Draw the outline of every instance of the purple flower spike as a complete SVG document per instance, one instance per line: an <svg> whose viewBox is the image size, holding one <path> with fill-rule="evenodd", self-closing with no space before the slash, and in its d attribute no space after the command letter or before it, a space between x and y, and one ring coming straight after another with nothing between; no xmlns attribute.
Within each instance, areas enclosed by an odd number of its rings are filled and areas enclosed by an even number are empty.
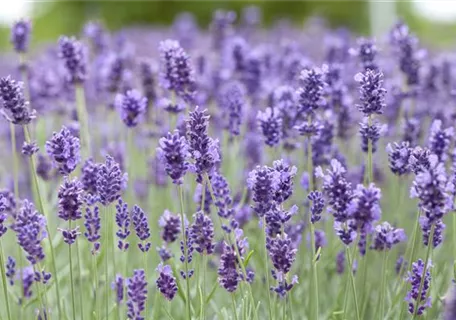
<svg viewBox="0 0 456 320"><path fill-rule="evenodd" d="M426 171L430 169L430 158L431 152L429 149L425 148L424 149L418 146L414 148L413 147L409 160L409 164L411 169L413 173L418 174L422 172Z"/></svg>
<svg viewBox="0 0 456 320"><path fill-rule="evenodd" d="M308 198L312 203L312 205L310 209L311 215L311 223L315 224L317 222L321 219L321 215L323 211L325 204L324 198L322 193L318 191L311 191L308 196Z"/></svg>
<svg viewBox="0 0 456 320"><path fill-rule="evenodd" d="M332 158L331 163L331 167L327 170L325 175L321 167L317 167L315 171L316 176L323 179L323 183L322 190L327 199L330 213L333 214L335 221L341 222L345 222L349 217L348 207L353 195L351 184L346 180L346 170L338 160Z"/></svg>
<svg viewBox="0 0 456 320"><path fill-rule="evenodd" d="M215 166L220 160L218 140L214 140L208 136L209 117L206 113L206 110L200 111L198 105L189 115L189 119L187 123L187 131L189 150L192 158L195 162L195 169L197 176L197 182L202 183L202 175L206 173L210 175Z"/></svg>
<svg viewBox="0 0 456 320"><path fill-rule="evenodd" d="M24 142L22 149L22 151L21 151L23 155L30 157L35 154L39 151L39 148L35 140L30 143Z"/></svg>
<svg viewBox="0 0 456 320"><path fill-rule="evenodd" d="M356 222L353 220L349 220L345 223L342 223L338 221L334 221L334 229L337 235L344 244L348 246L349 245L356 239L357 233Z"/></svg>
<svg viewBox="0 0 456 320"><path fill-rule="evenodd" d="M127 307L127 318L134 320L144 320L142 313L145 309L145 303L147 299L147 282L144 270L140 269L134 270L133 277L126 279L127 295L128 298L126 303Z"/></svg>
<svg viewBox="0 0 456 320"><path fill-rule="evenodd" d="M297 250L293 248L290 238L285 233L282 235L278 235L274 238L269 238L266 245L269 255L272 261L273 265L277 272L281 272L283 275L287 274L290 270L295 258Z"/></svg>
<svg viewBox="0 0 456 320"><path fill-rule="evenodd" d="M406 236L403 229L397 229L393 227L387 222L383 222L382 224L376 226L373 237L373 243L371 247L372 249L381 251L384 250L389 250L395 245L406 240Z"/></svg>
<svg viewBox="0 0 456 320"><path fill-rule="evenodd" d="M176 92L176 94L188 102L192 102L195 92L195 83L193 67L190 62L190 58L183 48L180 45L178 41L168 39L164 41L160 42L159 49L161 58L160 59L160 68L161 84L165 89Z"/></svg>
<svg viewBox="0 0 456 320"><path fill-rule="evenodd" d="M235 292L241 279L241 278L237 268L238 260L235 251L231 245L224 243L223 246L223 252L220 258L220 265L218 269L218 280L219 284L229 292Z"/></svg>
<svg viewBox="0 0 456 320"><path fill-rule="evenodd" d="M83 186L84 191L94 195L97 194L96 183L97 183L97 179L98 165L93 161L94 160L90 158L85 161L85 162L81 169L81 182Z"/></svg>
<svg viewBox="0 0 456 320"><path fill-rule="evenodd" d="M146 215L143 210L139 207L135 205L133 208L131 215L134 229L136 234L141 241L138 245L139 249L143 252L148 252L152 243L146 241L150 238L150 230L148 220Z"/></svg>
<svg viewBox="0 0 456 320"><path fill-rule="evenodd" d="M79 231L79 226L75 227L77 228L71 229L57 229L62 232L62 237L63 235L64 242L70 245L74 244L77 238L81 233Z"/></svg>
<svg viewBox="0 0 456 320"><path fill-rule="evenodd" d="M31 27L31 22L23 19L21 19L13 24L11 30L10 41L13 45L16 52L20 53L24 53L28 51L29 44L30 40Z"/></svg>
<svg viewBox="0 0 456 320"><path fill-rule="evenodd" d="M454 135L454 130L452 126L445 129L442 128L442 121L437 119L433 121L430 129L429 146L430 151L438 157L439 161L445 162L448 157L448 151L452 140Z"/></svg>
<svg viewBox="0 0 456 320"><path fill-rule="evenodd" d="M432 223L434 224L430 223L429 219L425 217L420 217L420 226L422 230L423 234L423 244L428 247L430 238L429 240L432 224L434 227L434 233L432 241L432 246L435 248L440 245L443 241L443 234L444 230L446 227L441 218Z"/></svg>
<svg viewBox="0 0 456 320"><path fill-rule="evenodd" d="M45 147L46 151L49 156L53 161L54 165L58 170L60 174L64 175L68 175L73 172L80 161L80 144L79 139L71 134L70 130L68 130L64 125L60 131L61 132L54 132L51 139L47 141Z"/></svg>
<svg viewBox="0 0 456 320"><path fill-rule="evenodd" d="M343 274L345 269L345 250L340 250L336 257L336 270L338 274Z"/></svg>
<svg viewBox="0 0 456 320"><path fill-rule="evenodd" d="M349 51L358 57L365 71L366 70L376 70L378 67L376 63L377 49L374 40L364 38L360 38L357 42L358 48Z"/></svg>
<svg viewBox="0 0 456 320"><path fill-rule="evenodd" d="M282 119L280 111L273 108L268 108L263 112L258 110L257 120L259 129L262 133L265 144L271 147L277 146L279 144L282 137L283 130L282 127Z"/></svg>
<svg viewBox="0 0 456 320"><path fill-rule="evenodd" d="M208 255L213 253L215 246L213 242L214 238L214 226L212 221L209 216L205 215L203 212L199 212L194 215L194 221L189 230L189 240L195 248L195 250L201 254L206 254Z"/></svg>
<svg viewBox="0 0 456 320"><path fill-rule="evenodd" d="M100 202L105 206L107 206L120 198L122 187L125 177L125 176L121 171L119 163L116 162L113 157L107 155L105 159L105 163L98 166L97 175L97 190L100 198Z"/></svg>
<svg viewBox="0 0 456 320"><path fill-rule="evenodd" d="M189 166L187 158L189 157L188 146L185 137L181 136L176 129L172 134L168 132L166 136L161 138L159 141L159 148L157 148L158 158L165 163L165 170L171 179L173 179L173 183L180 185L182 182L184 176L187 171Z"/></svg>
<svg viewBox="0 0 456 320"><path fill-rule="evenodd" d="M359 132L361 137L361 147L363 152L368 152L368 145L369 141L371 142L372 152L375 153L377 149L377 143L380 138L385 132L387 128L387 125L382 125L377 121L373 121L369 125L369 121L366 117L360 124Z"/></svg>
<svg viewBox="0 0 456 320"><path fill-rule="evenodd" d="M431 224L440 219L451 209L452 205L451 197L447 191L449 186L443 163L439 162L437 155L431 155L429 158L429 168L424 170L416 175L415 179L411 188L410 195L413 198L419 198L419 206Z"/></svg>
<svg viewBox="0 0 456 320"><path fill-rule="evenodd" d="M386 105L385 101L386 89L382 88L383 82L383 73L377 70L372 70L368 69L363 73L358 73L355 77L355 81L357 81L360 85L359 91L360 95L360 100L361 104L357 105L359 111L363 113L367 117L376 114L382 114L385 106Z"/></svg>
<svg viewBox="0 0 456 320"><path fill-rule="evenodd" d="M0 111L7 121L17 125L26 125L30 123L36 116L36 110L29 110L28 107L29 103L25 99L23 89L23 83L15 81L9 76L0 79L0 102L2 102L2 108Z"/></svg>
<svg viewBox="0 0 456 320"><path fill-rule="evenodd" d="M45 258L45 254L41 242L47 235L45 231L46 223L46 219L35 210L35 206L27 200L24 200L21 208L16 217L15 223L13 224L12 229L16 232L17 238L19 244L27 254L26 257L31 264L36 264Z"/></svg>
<svg viewBox="0 0 456 320"><path fill-rule="evenodd" d="M147 99L140 94L138 90L130 90L123 94L119 94L116 96L115 103L116 108L120 111L120 117L127 127L136 127L144 115L146 111L147 103Z"/></svg>
<svg viewBox="0 0 456 320"><path fill-rule="evenodd" d="M77 40L73 37L70 38L63 35L59 40L59 56L62 60L65 66L67 73L67 78L69 82L74 83L82 83L87 77L87 55L86 48L81 42Z"/></svg>
<svg viewBox="0 0 456 320"><path fill-rule="evenodd" d="M162 229L161 236L162 240L167 243L171 243L176 241L181 231L181 221L179 216L172 214L169 210L165 210L163 214L159 220L159 225Z"/></svg>
<svg viewBox="0 0 456 320"><path fill-rule="evenodd" d="M84 235L89 242L93 243L92 254L96 254L100 247L100 243L97 241L101 238L100 234L101 226L101 220L99 214L99 208L100 207L96 206L92 209L86 206L86 213L84 216L85 220L84 225L86 229Z"/></svg>
<svg viewBox="0 0 456 320"><path fill-rule="evenodd" d="M450 287L448 292L445 297L444 304L445 308L444 309L443 320L449 320L456 319L456 284L453 282Z"/></svg>
<svg viewBox="0 0 456 320"><path fill-rule="evenodd" d="M243 110L245 107L245 90L241 83L237 82L233 82L226 85L223 89L221 93L220 102L222 109L225 115L227 115L228 121L228 129L232 137L233 136L238 136L240 133L240 128L242 121Z"/></svg>
<svg viewBox="0 0 456 320"><path fill-rule="evenodd" d="M412 264L412 271L408 273L406 280L411 284L411 289L407 294L405 299L409 304L408 310L410 314L414 314L421 315L424 313L425 309L431 307L431 298L427 297L427 293L430 288L431 278L430 269L432 265L425 266L423 261L419 259ZM424 274L424 278L421 293L420 292L421 283L423 278L423 272Z"/></svg>
<svg viewBox="0 0 456 320"><path fill-rule="evenodd" d="M58 197L59 201L58 205L59 209L58 213L58 217L66 221L74 221L82 218L83 194L82 184L75 178L71 180L65 178L64 182L60 187L58 193Z"/></svg>
<svg viewBox="0 0 456 320"><path fill-rule="evenodd" d="M16 261L13 257L9 256L8 257L6 265L6 276L8 279L10 285L13 286L16 273Z"/></svg>
<svg viewBox="0 0 456 320"><path fill-rule="evenodd" d="M130 214L128 210L128 204L119 199L116 205L116 215L115 219L117 227L119 228L116 234L119 239L118 244L118 248L122 251L126 251L129 247L129 243L125 241L130 234L130 225L131 221Z"/></svg>
<svg viewBox="0 0 456 320"><path fill-rule="evenodd" d="M386 149L388 153L389 166L392 172L396 175L400 176L406 174L410 172L410 167L409 160L412 150L409 145L409 142L403 142L401 143L388 144Z"/></svg>
<svg viewBox="0 0 456 320"><path fill-rule="evenodd" d="M159 274L158 280L157 278L156 283L158 289L165 298L170 301L173 299L178 290L176 280L169 265L164 266L161 262L156 269Z"/></svg>
<svg viewBox="0 0 456 320"><path fill-rule="evenodd" d="M3 194L0 193L0 238L7 232L7 228L5 224L8 217L7 213L5 212L6 210L6 200Z"/></svg>
<svg viewBox="0 0 456 320"><path fill-rule="evenodd" d="M297 172L297 167L288 165L282 158L281 160L277 160L273 162L273 168L278 174L279 184L278 182L277 190L275 194L274 199L279 205L291 197L293 190L294 179Z"/></svg>
<svg viewBox="0 0 456 320"><path fill-rule="evenodd" d="M324 75L327 71L327 67L328 66L324 65L320 68L306 69L302 71L299 77L300 87L296 94L298 98L299 110L299 114L302 114L306 116L311 115L324 103L323 97L324 91L326 84L324 81Z"/></svg>
<svg viewBox="0 0 456 320"><path fill-rule="evenodd" d="M123 277L119 274L117 274L115 280L116 281L112 283L112 287L114 290L116 294L116 301L117 305L121 305L124 299L124 289L125 285Z"/></svg>
<svg viewBox="0 0 456 320"><path fill-rule="evenodd" d="M266 166L258 166L249 173L249 177L247 181L247 184L250 190L254 193L252 198L255 203L253 207L254 211L261 217L270 212L276 204L275 203L274 198L277 189L280 182L280 177L278 172Z"/></svg>
<svg viewBox="0 0 456 320"><path fill-rule="evenodd" d="M147 100L149 104L153 103L156 99L157 95L156 90L156 82L155 78L156 68L151 62L147 61L141 61L139 64L140 74L142 87L143 89L143 93Z"/></svg>
<svg viewBox="0 0 456 320"><path fill-rule="evenodd" d="M233 215L235 210L231 207L233 201L231 195L230 189L227 181L221 173L218 172L213 175L212 179L212 186L214 191L214 195L216 199L215 206L217 207L217 211L219 216L226 219Z"/></svg>

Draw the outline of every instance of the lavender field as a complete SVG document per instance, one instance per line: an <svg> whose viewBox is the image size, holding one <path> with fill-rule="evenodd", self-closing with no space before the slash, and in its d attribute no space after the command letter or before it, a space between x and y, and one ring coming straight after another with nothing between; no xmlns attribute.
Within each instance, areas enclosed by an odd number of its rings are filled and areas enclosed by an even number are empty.
<svg viewBox="0 0 456 320"><path fill-rule="evenodd" d="M382 38L363 38L344 29L331 29L322 19L311 19L302 27L278 21L270 27L261 27L257 9L248 7L239 15L229 11L215 11L210 26L200 28L191 14L180 14L169 28L127 28L111 33L100 22L88 21L78 35L66 35L32 49L29 44L33 36L33 21L19 20L11 28L11 47L0 59L0 157L0 319L101 319L233 319L321 319L342 320L379 319L456 319L456 151L454 126L456 117L456 61L454 55L425 46L405 22L398 21Z"/></svg>

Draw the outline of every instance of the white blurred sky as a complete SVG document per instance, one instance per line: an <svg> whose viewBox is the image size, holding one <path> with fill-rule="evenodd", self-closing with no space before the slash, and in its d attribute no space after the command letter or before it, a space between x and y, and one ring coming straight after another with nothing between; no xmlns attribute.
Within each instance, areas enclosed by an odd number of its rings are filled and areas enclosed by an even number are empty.
<svg viewBox="0 0 456 320"><path fill-rule="evenodd" d="M423 16L428 19L446 22L456 22L456 0L412 0L415 9ZM14 21L22 17L26 17L33 2L37 2L39 6L40 1L22 0L0 0L1 5L0 16L0 24L9 25ZM379 0L379 2L391 2L391 0ZM370 0L374 2L377 0Z"/></svg>

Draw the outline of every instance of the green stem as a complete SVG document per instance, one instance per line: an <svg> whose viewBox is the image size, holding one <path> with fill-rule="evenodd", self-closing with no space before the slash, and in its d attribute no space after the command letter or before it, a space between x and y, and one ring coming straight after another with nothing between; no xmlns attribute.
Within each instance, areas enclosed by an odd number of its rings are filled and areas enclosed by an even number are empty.
<svg viewBox="0 0 456 320"><path fill-rule="evenodd" d="M85 94L83 84L76 84L75 89L76 100L76 104L78 119L80 126L81 147L82 153L83 158L86 159L90 157L91 153L90 137L89 132L88 119L86 107Z"/></svg>
<svg viewBox="0 0 456 320"><path fill-rule="evenodd" d="M79 287L79 300L81 311L81 320L84 320L84 312L83 293L82 275L81 260L79 245L79 241L77 240L76 240L76 251L77 259L78 275L79 283L78 281Z"/></svg>
<svg viewBox="0 0 456 320"><path fill-rule="evenodd" d="M357 320L360 320L359 309L355 282L353 272L353 262L351 258L350 251L348 246L346 246L346 250L347 258L349 263L349 267L348 271L350 276L350 279L352 290L354 302L355 303L356 317Z"/></svg>
<svg viewBox="0 0 456 320"><path fill-rule="evenodd" d="M232 302L233 312L235 319L236 320L238 320L237 312L237 308L235 298L234 292L231 293Z"/></svg>
<svg viewBox="0 0 456 320"><path fill-rule="evenodd" d="M72 254L72 248L71 250L72 244L68 244L69 251L69 258L70 276L71 288L72 308L72 315L74 320L76 320L76 311L75 302L74 283L73 271ZM69 220L69 230L71 230L71 224L72 226L71 220Z"/></svg>
<svg viewBox="0 0 456 320"><path fill-rule="evenodd" d="M36 285L38 293L39 301L42 309L38 312L41 314L41 312L46 312L46 305L44 304L42 292L41 287L41 281L37 281L39 282L36 282ZM33 265L33 270L35 275L36 274L38 273L37 269L37 265ZM40 269L39 266L38 268Z"/></svg>
<svg viewBox="0 0 456 320"><path fill-rule="evenodd" d="M144 252L143 254L143 258L144 270L146 279L148 279L147 276L148 265L147 256L147 252ZM148 299L146 299L145 302L145 319L148 319L148 302L147 304ZM147 291L148 293L148 290Z"/></svg>
<svg viewBox="0 0 456 320"><path fill-rule="evenodd" d="M109 286L109 270L108 266L109 262L109 247L111 243L110 240L110 235L112 231L113 230L109 230L110 223L109 222L109 215L108 211L106 207L104 207L104 217L106 234L105 237L105 252L106 250L105 257L105 305L106 319L110 318L109 317L109 297L110 293Z"/></svg>
<svg viewBox="0 0 456 320"><path fill-rule="evenodd" d="M95 290L94 295L96 311L95 315L95 319L99 319L101 314L99 296L99 283L98 276L97 259L95 254L92 254L92 271L94 278L95 286Z"/></svg>
<svg viewBox="0 0 456 320"><path fill-rule="evenodd" d="M263 264L264 262L264 270L266 274L266 280L268 295L268 305L269 319L273 319L272 312L271 302L270 289L270 280L269 276L268 259L268 254L266 248L266 221L264 215L263 217L262 223L263 231L263 237L264 243L263 241L264 248L263 246L264 259ZM255 304L254 307L255 309Z"/></svg>
<svg viewBox="0 0 456 320"><path fill-rule="evenodd" d="M183 197L183 189L182 185L178 185L178 190L180 202L181 210L180 209L181 221L181 225L184 248L185 268L186 278L185 276L186 284L186 302L187 320L191 320L191 315L190 286L188 272L189 268L188 267L188 257L187 238L185 230L184 204Z"/></svg>
<svg viewBox="0 0 456 320"><path fill-rule="evenodd" d="M62 319L61 300L59 288L59 277L57 271L55 255L54 248L52 244L52 234L50 231L48 223L46 223L46 230L48 238L52 262L52 271L55 284L57 299L57 304L59 319ZM35 188L37 197L36 202L37 202L39 211L45 216L47 221L50 221L44 209L43 200L41 194L36 171L36 162L35 157L33 154L30 158L30 169L32 173L33 179L32 179L34 187ZM25 140L27 143L31 143L31 138L29 130L27 126L23 126Z"/></svg>
<svg viewBox="0 0 456 320"><path fill-rule="evenodd" d="M417 317L419 308L421 301L421 297L424 284L424 281L426 277L426 273L428 269L428 264L430 256L431 250L432 252L433 240L435 228L434 223L431 227L430 235L428 241L428 246L425 260L424 265L423 272L421 276L420 286L419 287L417 299L413 316L412 320L413 320Z"/></svg>
<svg viewBox="0 0 456 320"><path fill-rule="evenodd" d="M8 319L8 320L12 320L11 315L9 300L7 289L7 285L5 268L5 264L4 253L1 238L0 240L0 271L2 275L2 280L3 292L5 297L5 301Z"/></svg>
<svg viewBox="0 0 456 320"><path fill-rule="evenodd" d="M11 124L10 122L11 145L13 158L13 176L14 190L14 194L16 199L19 199L19 191L18 172L18 167L19 161L16 148L16 137L15 126L12 122Z"/></svg>
<svg viewBox="0 0 456 320"><path fill-rule="evenodd" d="M202 309L203 319L207 318L206 317L205 307L206 295L206 280L207 276L206 273L207 259L207 255L205 254L203 254L202 261L202 271L203 277L202 286L203 304L201 307Z"/></svg>
<svg viewBox="0 0 456 320"><path fill-rule="evenodd" d="M456 259L456 216L456 212L453 212L452 215L452 219L453 237L453 249L454 259ZM456 280L456 260L455 260L453 264L453 279Z"/></svg>
<svg viewBox="0 0 456 320"><path fill-rule="evenodd" d="M368 184L372 183L373 181L373 164L372 157L373 149L372 140L370 139L368 139L368 161L367 165L368 175ZM368 126L370 127L372 124L372 117L373 116L369 115L368 120Z"/></svg>
<svg viewBox="0 0 456 320"><path fill-rule="evenodd" d="M385 308L384 307L385 299L385 295L386 275L387 271L386 267L388 258L388 251L384 250L383 256L382 273L382 279L380 293L380 305L379 320L383 320L384 318L384 312Z"/></svg>

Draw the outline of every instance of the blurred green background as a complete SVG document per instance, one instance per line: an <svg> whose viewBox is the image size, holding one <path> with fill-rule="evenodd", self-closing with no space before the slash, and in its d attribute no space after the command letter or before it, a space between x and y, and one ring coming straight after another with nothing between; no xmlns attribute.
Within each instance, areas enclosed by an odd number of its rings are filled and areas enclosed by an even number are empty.
<svg viewBox="0 0 456 320"><path fill-rule="evenodd" d="M26 13L33 21L33 42L54 41L61 34L79 34L82 26L88 19L102 20L109 29L114 30L127 26L150 24L168 25L172 22L177 13L184 11L192 12L201 26L207 26L211 19L212 12L216 9L221 8L233 10L239 13L243 7L250 5L257 5L262 11L264 24L269 25L279 18L287 18L298 24L302 24L308 17L317 15L326 18L331 26L345 26L360 34L383 34L398 17L403 18L424 42L441 46L448 46L453 44L456 33L456 25L454 21L429 19L431 15L425 10L417 10L416 2L408 1L345 1L341 0L325 1L172 1L166 0L148 1L38 1L13 0L9 5L18 7L22 4L27 7ZM438 5L441 10L445 11L454 10L456 18L456 1L452 0L443 1L427 0L428 8L436 9ZM4 47L8 45L9 38L8 21L4 19L2 28L0 32L0 46ZM17 9L13 14L18 15Z"/></svg>

